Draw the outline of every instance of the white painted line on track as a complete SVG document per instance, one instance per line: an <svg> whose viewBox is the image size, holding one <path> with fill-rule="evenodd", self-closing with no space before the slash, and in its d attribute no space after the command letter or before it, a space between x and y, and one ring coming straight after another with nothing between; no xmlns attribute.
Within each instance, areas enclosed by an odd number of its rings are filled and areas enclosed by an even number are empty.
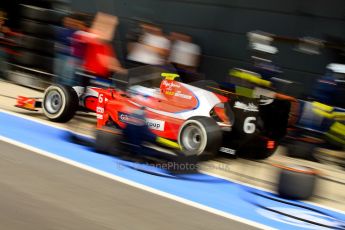
<svg viewBox="0 0 345 230"><path fill-rule="evenodd" d="M205 211L216 215L252 226L257 228L264 229L274 229L274 228L252 221L218 210L195 202L161 191L132 181L112 174L108 173L78 162L57 155L26 144L20 142L0 135L0 141L2 141L19 147L25 149L43 156L51 158L79 168L102 176L125 184L169 199L179 202L183 204L191 206Z"/></svg>
<svg viewBox="0 0 345 230"><path fill-rule="evenodd" d="M62 127L55 124L53 122L39 119L30 117L31 116L20 114L15 112L7 111L3 109L0 109L0 112L19 117L28 120L35 122L52 127L74 133L75 134L91 138L95 138L92 136L88 135L77 132L75 132L67 128ZM230 181L243 185L257 189L264 191L270 192L274 193L275 191L270 190L253 185L243 182L237 180L231 179L215 174L203 171L202 173L208 174L208 175L223 179L229 181ZM330 207L320 204L309 201L304 201L302 202L317 206L321 208L327 209L332 211L342 213L340 214L345 214L345 211Z"/></svg>

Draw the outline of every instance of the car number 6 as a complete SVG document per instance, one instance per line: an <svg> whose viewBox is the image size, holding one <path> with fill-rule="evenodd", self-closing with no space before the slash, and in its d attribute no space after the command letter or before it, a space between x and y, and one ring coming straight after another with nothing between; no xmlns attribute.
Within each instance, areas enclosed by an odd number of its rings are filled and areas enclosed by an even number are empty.
<svg viewBox="0 0 345 230"><path fill-rule="evenodd" d="M256 117L247 117L244 121L243 130L245 133L250 134L254 133L256 129L256 127L255 123L252 123L256 121Z"/></svg>
<svg viewBox="0 0 345 230"><path fill-rule="evenodd" d="M98 99L99 103L103 103L103 94L99 94L99 95Z"/></svg>

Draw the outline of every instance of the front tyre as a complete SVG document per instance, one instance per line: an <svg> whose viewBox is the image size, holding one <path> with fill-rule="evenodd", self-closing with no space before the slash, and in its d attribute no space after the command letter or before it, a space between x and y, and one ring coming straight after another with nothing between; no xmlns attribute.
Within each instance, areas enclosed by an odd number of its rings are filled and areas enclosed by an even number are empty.
<svg viewBox="0 0 345 230"><path fill-rule="evenodd" d="M73 88L68 86L62 85L51 85L45 90L44 95L42 106L44 114L49 120L56 122L67 122L72 119L76 112L79 106L79 99L77 94Z"/></svg>
<svg viewBox="0 0 345 230"><path fill-rule="evenodd" d="M217 154L222 143L222 132L216 121L214 119L207 117L193 117L185 122L180 129L178 137L178 142L181 147L184 154L188 156L213 156Z"/></svg>

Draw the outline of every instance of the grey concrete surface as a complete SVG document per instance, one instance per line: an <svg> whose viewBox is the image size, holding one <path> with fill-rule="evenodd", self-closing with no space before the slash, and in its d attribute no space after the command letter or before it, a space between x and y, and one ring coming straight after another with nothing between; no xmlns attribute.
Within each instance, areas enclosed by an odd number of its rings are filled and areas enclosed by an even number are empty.
<svg viewBox="0 0 345 230"><path fill-rule="evenodd" d="M4 142L0 142L0 229L13 230L21 229L36 230L73 230L126 229L136 229L140 230L151 229L194 229L198 230L205 229L256 229L250 226L206 212L177 202L109 179L23 149Z"/></svg>

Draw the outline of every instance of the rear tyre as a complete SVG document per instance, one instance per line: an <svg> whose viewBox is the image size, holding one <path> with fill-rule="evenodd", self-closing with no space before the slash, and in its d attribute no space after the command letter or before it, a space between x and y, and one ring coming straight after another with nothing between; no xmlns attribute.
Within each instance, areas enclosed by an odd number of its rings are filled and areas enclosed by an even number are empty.
<svg viewBox="0 0 345 230"><path fill-rule="evenodd" d="M75 90L71 87L63 85L52 85L45 90L44 95L42 106L44 114L49 120L57 122L67 122L72 119L76 112L78 108L79 104L79 99Z"/></svg>
<svg viewBox="0 0 345 230"><path fill-rule="evenodd" d="M311 169L306 167L297 166L293 166L289 168L283 169L280 174L278 186L278 192L280 196L284 198L291 199L305 200L310 198L313 194L316 186L317 176L315 172Z"/></svg>
<svg viewBox="0 0 345 230"><path fill-rule="evenodd" d="M198 156L209 157L213 156L217 154L222 143L222 132L216 121L211 118L207 117L193 117L185 122L180 129L178 137L178 144L182 147L182 151L185 155L190 156Z"/></svg>

